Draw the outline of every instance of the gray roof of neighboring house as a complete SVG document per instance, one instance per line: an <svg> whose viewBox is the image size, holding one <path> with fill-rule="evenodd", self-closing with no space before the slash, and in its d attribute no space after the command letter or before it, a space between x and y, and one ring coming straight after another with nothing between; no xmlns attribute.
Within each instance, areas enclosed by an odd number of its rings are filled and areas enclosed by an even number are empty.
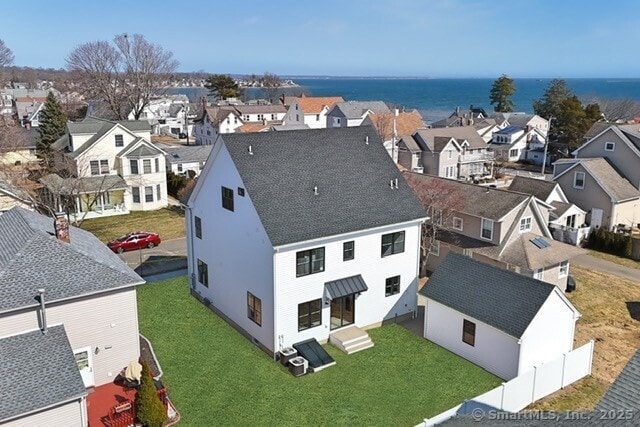
<svg viewBox="0 0 640 427"><path fill-rule="evenodd" d="M595 409L601 411L632 410L640 413L640 350L638 350L631 358L615 381L599 402Z"/></svg>
<svg viewBox="0 0 640 427"><path fill-rule="evenodd" d="M168 162L172 164L185 163L205 162L208 158L213 148L213 145L198 145L188 146L157 143L156 146L157 146L167 153L165 156Z"/></svg>
<svg viewBox="0 0 640 427"><path fill-rule="evenodd" d="M426 214L371 126L354 127L242 134L225 134L221 136L239 172L272 244L276 246L425 218ZM398 179L398 189L392 189L389 182ZM313 194L317 185L318 195ZM249 146L253 154L248 153Z"/></svg>
<svg viewBox="0 0 640 427"><path fill-rule="evenodd" d="M282 131L297 130L301 130L310 129L309 125L303 124L288 124L286 125L274 125L270 127L271 132L272 131Z"/></svg>
<svg viewBox="0 0 640 427"><path fill-rule="evenodd" d="M117 190L124 190L129 188L128 184L118 175L106 175L87 177L76 178L72 177L68 178L63 178L56 174L51 173L41 178L38 181L55 194L69 195L88 194Z"/></svg>
<svg viewBox="0 0 640 427"><path fill-rule="evenodd" d="M18 187L13 185L7 180L5 180L0 174L0 191L15 196L15 197L24 201L29 204L33 204L29 199L29 194L22 189Z"/></svg>
<svg viewBox="0 0 640 427"><path fill-rule="evenodd" d="M478 133L473 126L462 126L458 127L439 128L423 129L419 129L414 136L422 139L430 149L432 149L435 138L440 137L453 138L458 141L465 140L468 142L470 149L475 149L486 148L487 144Z"/></svg>
<svg viewBox="0 0 640 427"><path fill-rule="evenodd" d="M529 196L525 194L456 181L431 175L414 173L410 173L411 179L417 179L426 182L437 180L443 182L460 193L464 207L460 212L475 216L481 217L498 221L522 203L527 200Z"/></svg>
<svg viewBox="0 0 640 427"><path fill-rule="evenodd" d="M580 164L592 177L598 181L606 192L617 202L640 197L640 191L629 182L614 166L607 158L580 158L576 159L560 159L554 163L561 164L569 163L576 164ZM570 170L576 170L570 167L554 178L556 180Z"/></svg>
<svg viewBox="0 0 640 427"><path fill-rule="evenodd" d="M550 203L555 209L554 210L550 212L550 215L556 218L560 218L565 213L574 205L570 203L566 203L558 201L554 201Z"/></svg>
<svg viewBox="0 0 640 427"><path fill-rule="evenodd" d="M0 339L0 404L0 422L57 404L75 399L79 399L87 394L63 325L49 327L46 335L38 330Z"/></svg>
<svg viewBox="0 0 640 427"><path fill-rule="evenodd" d="M376 114L392 113L391 111L383 101L347 101L345 102L339 102L335 104L331 111L337 109L342 112L343 116L349 119L353 119L360 118L368 110Z"/></svg>
<svg viewBox="0 0 640 427"><path fill-rule="evenodd" d="M127 153L126 152L126 157L130 158L143 157L148 157L157 156L159 152L158 148L151 143L146 143L139 146ZM128 145L134 144L140 140L139 138Z"/></svg>
<svg viewBox="0 0 640 427"><path fill-rule="evenodd" d="M493 134L508 135L523 131L526 129L522 126L510 125L496 132Z"/></svg>
<svg viewBox="0 0 640 427"><path fill-rule="evenodd" d="M198 117L193 122L198 122L203 121L206 114L208 116L210 121L214 127L218 126L223 121L231 114L237 115L238 113L233 106L215 106L211 107L206 107L200 112Z"/></svg>
<svg viewBox="0 0 640 427"><path fill-rule="evenodd" d="M286 113L287 109L283 105L279 104L275 104L271 105L239 105L234 107L240 114L261 114L282 113Z"/></svg>
<svg viewBox="0 0 640 427"><path fill-rule="evenodd" d="M590 139L596 136L606 129L612 126L614 126L615 125L611 123L598 121L598 122L593 123L593 124L589 130L585 133L584 138L586 139Z"/></svg>
<svg viewBox="0 0 640 427"><path fill-rule="evenodd" d="M520 338L555 288L554 285L472 259L468 257L451 251L431 276L419 293L457 311L498 329L516 338Z"/></svg>
<svg viewBox="0 0 640 427"><path fill-rule="evenodd" d="M51 302L144 283L143 279L139 276L92 234L76 227L70 226L70 243L66 243L56 238L54 228L54 219L40 214L16 207L0 215L0 312L16 310L37 305L35 298L38 288L44 288L47 293L47 299Z"/></svg>
<svg viewBox="0 0 640 427"><path fill-rule="evenodd" d="M532 178L528 177L516 176L511 183L508 189L514 191L532 195L541 200L546 202L547 199L558 184L554 182L541 179Z"/></svg>
<svg viewBox="0 0 640 427"><path fill-rule="evenodd" d="M423 151L416 140L410 135L406 135L400 137L398 144L403 143L411 152L415 153Z"/></svg>

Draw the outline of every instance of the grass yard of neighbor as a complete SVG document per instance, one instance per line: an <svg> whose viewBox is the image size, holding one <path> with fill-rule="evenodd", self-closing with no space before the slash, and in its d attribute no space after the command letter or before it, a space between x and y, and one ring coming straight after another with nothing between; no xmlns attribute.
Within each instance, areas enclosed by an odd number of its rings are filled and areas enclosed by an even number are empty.
<svg viewBox="0 0 640 427"><path fill-rule="evenodd" d="M577 290L567 295L576 308L582 313L582 317L577 321L574 348L581 346L591 339L595 339L595 345L592 372L591 376L548 397L532 405L527 409L550 410L591 410L599 401L640 345L640 284L611 275L572 264L572 275L577 281Z"/></svg>
<svg viewBox="0 0 640 427"><path fill-rule="evenodd" d="M640 269L640 262L635 260L614 255L606 253L593 250L590 250L589 253L593 256L599 258L631 268Z"/></svg>
<svg viewBox="0 0 640 427"><path fill-rule="evenodd" d="M153 211L133 211L126 215L121 215L84 220L79 227L92 233L98 238L105 243L130 232L139 231L155 232L159 234L162 240L168 240L185 236L185 216L183 211L176 207L171 208L165 208Z"/></svg>
<svg viewBox="0 0 640 427"><path fill-rule="evenodd" d="M171 398L181 415L182 424L191 426L212 425L413 425L500 385L501 380L486 371L446 350L414 335L398 325L389 325L368 331L375 344L373 348L349 356L330 345L324 346L336 361L336 365L316 373L296 378L280 365L189 294L187 279L183 277L140 286L138 290L138 301L140 332L150 339L164 372L163 381L168 387Z"/></svg>

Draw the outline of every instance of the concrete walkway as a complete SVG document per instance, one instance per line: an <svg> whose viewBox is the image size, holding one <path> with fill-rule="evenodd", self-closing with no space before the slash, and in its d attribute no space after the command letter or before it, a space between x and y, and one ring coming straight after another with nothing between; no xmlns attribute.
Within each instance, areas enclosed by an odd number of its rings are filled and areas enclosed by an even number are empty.
<svg viewBox="0 0 640 427"><path fill-rule="evenodd" d="M591 269L618 276L635 282L640 284L640 269L636 269L628 267L599 258L593 256L589 254L584 254L571 259L571 263Z"/></svg>

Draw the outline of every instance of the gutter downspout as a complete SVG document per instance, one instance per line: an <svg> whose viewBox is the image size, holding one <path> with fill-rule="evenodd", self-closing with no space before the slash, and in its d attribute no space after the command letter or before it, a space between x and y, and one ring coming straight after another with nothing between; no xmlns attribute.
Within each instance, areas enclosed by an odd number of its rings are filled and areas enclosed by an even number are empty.
<svg viewBox="0 0 640 427"><path fill-rule="evenodd" d="M45 294L45 288L41 288L36 291L39 293L39 297L41 312L41 328L43 335L46 335L48 331L47 329L46 310L44 294Z"/></svg>

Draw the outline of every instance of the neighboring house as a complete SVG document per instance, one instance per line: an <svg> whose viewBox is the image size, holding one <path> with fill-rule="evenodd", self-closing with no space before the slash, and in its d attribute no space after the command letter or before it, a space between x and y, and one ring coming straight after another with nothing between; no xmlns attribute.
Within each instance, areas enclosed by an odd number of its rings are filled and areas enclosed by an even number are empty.
<svg viewBox="0 0 640 427"><path fill-rule="evenodd" d="M62 210L76 217L86 218L124 214L134 210L153 210L167 207L167 195L165 153L150 142L150 133L149 124L145 121L112 121L94 118L87 118L80 122L68 123L68 132L51 146L56 152L56 162L58 170L68 170L73 178L65 178L52 174L45 177L41 180L45 187L45 200L54 210Z"/></svg>
<svg viewBox="0 0 640 427"><path fill-rule="evenodd" d="M8 146L4 146L0 147L0 165L14 165L18 166L28 164L35 164L40 162L36 154L36 142L39 135L37 129L16 127L12 129L15 130L15 138L8 140Z"/></svg>
<svg viewBox="0 0 640 427"><path fill-rule="evenodd" d="M392 112L383 101L348 101L346 102L339 102L334 104L327 113L326 118L326 128L347 127L360 126L369 114L388 114Z"/></svg>
<svg viewBox="0 0 640 427"><path fill-rule="evenodd" d="M0 115L7 117L13 116L13 96L4 89L0 89Z"/></svg>
<svg viewBox="0 0 640 427"><path fill-rule="evenodd" d="M492 140L488 148L496 153L496 157L511 162L515 162L519 160L524 160L528 158L527 152L531 149L537 149L545 146L545 137L538 129L528 129L522 126L511 125L493 133Z"/></svg>
<svg viewBox="0 0 640 427"><path fill-rule="evenodd" d="M510 125L523 127L528 131L535 129L539 131L545 138L548 133L549 127L549 121L535 114L531 114L520 112L512 112L508 113L494 113L489 116L494 119L499 123L502 122L506 122Z"/></svg>
<svg viewBox="0 0 640 427"><path fill-rule="evenodd" d="M593 158L561 159L554 163L554 169L553 180L559 184L569 201L584 210L589 212L587 220L591 227L598 227L602 226L611 231L620 224L627 226L636 226L640 221L640 191L626 178L619 171L608 159L601 157Z"/></svg>
<svg viewBox="0 0 640 427"><path fill-rule="evenodd" d="M341 97L308 97L304 96L295 98L289 97L282 98L287 108L287 112L283 120L283 124L287 126L296 126L305 125L311 128L323 128L327 127L327 121L326 116L330 108L335 104L345 100Z"/></svg>
<svg viewBox="0 0 640 427"><path fill-rule="evenodd" d="M0 423L4 426L51 426L58 425L87 427L86 388L98 387L112 382L122 369L140 357L136 294L135 286L145 282L91 233L68 225L64 217L52 218L19 208L14 208L0 216L0 245L3 249L0 261L0 325L0 393L2 400L0 407Z"/></svg>
<svg viewBox="0 0 640 427"><path fill-rule="evenodd" d="M363 121L362 125L372 125L383 140L383 144L394 161L398 163L398 151L397 142L402 135L412 135L419 129L425 129L426 127L420 114L417 110L409 112L400 112L397 110L391 113L384 113L380 114L372 113Z"/></svg>
<svg viewBox="0 0 640 427"><path fill-rule="evenodd" d="M343 348L347 351L355 351L372 345L367 335L359 329L412 317L416 309L417 275L421 225L426 215L371 126L344 129L325 129L221 135L188 201L187 214L187 242L191 288L195 296L221 314L242 333L268 353L273 354L284 348L310 340L344 342L340 332L347 328L359 338Z"/></svg>
<svg viewBox="0 0 640 427"><path fill-rule="evenodd" d="M565 289L570 266L569 259L584 252L584 250L554 240L548 227L549 212L553 207L531 195L455 181L427 175L406 172L405 176L409 184L418 192L421 186L429 187L440 184L447 187L460 198L460 206L446 220L436 235L427 260L427 270L434 271L450 251L463 253L481 261L520 273L558 286L561 290Z"/></svg>
<svg viewBox="0 0 640 427"><path fill-rule="evenodd" d="M190 104L187 95L175 94L177 95L166 95L160 98L152 99L142 110L140 114L140 120L148 120L153 134L173 135L177 137L181 134L192 135L193 119L197 118L197 108L195 104ZM128 115L128 120L135 120L134 112L132 110Z"/></svg>
<svg viewBox="0 0 640 427"><path fill-rule="evenodd" d="M493 153L487 150L487 145L472 126L461 126L459 127L422 129L418 130L410 137L403 137L398 144L399 155L398 160L399 164L412 171L419 171L421 166L424 173L451 179L470 180L493 175ZM420 160L419 166L415 166L416 154L419 154ZM410 155L401 155L405 151Z"/></svg>
<svg viewBox="0 0 640 427"><path fill-rule="evenodd" d="M538 199L553 207L549 212L549 227L553 235L554 239L575 245L580 245L582 241L588 237L590 227L585 224L586 211L569 202L561 187L558 183L541 179L518 176L516 176L509 186L509 190L533 195Z"/></svg>
<svg viewBox="0 0 640 427"><path fill-rule="evenodd" d="M166 153L165 158L167 167L167 171L170 171L176 174L188 176L190 171L195 172L195 176L199 176L204 167L205 163L211 152L213 147L212 145L202 145L190 146L156 143L156 146Z"/></svg>
<svg viewBox="0 0 640 427"><path fill-rule="evenodd" d="M27 193L21 189L13 185L2 177L0 175L0 214L17 206L21 207L25 209L34 210L33 203L31 199Z"/></svg>
<svg viewBox="0 0 640 427"><path fill-rule="evenodd" d="M268 104L266 105L239 105L234 107L244 123L271 124L281 124L288 110L283 105L277 104L272 105Z"/></svg>
<svg viewBox="0 0 640 427"><path fill-rule="evenodd" d="M474 122L473 126L486 143L489 143L492 139L493 133L507 127L506 123L499 123L496 119L490 118L486 118L484 119L480 119Z"/></svg>
<svg viewBox="0 0 640 427"><path fill-rule="evenodd" d="M576 322L581 315L571 303L556 286L481 262L457 253L450 252L419 293L426 297L424 325L424 337L437 344L480 366L503 379L510 380L540 365L553 360L571 351L573 347Z"/></svg>
<svg viewBox="0 0 640 427"><path fill-rule="evenodd" d="M489 116L482 107L474 107L472 104L468 110L463 110L457 107L451 115L444 119L431 123L431 127L436 128L456 127L463 126L469 126L474 125L477 121L481 121L487 118Z"/></svg>
<svg viewBox="0 0 640 427"><path fill-rule="evenodd" d="M39 117L46 101L46 97L42 98L43 97L34 98L36 97L19 97L15 99L15 110L19 121L22 127L30 128L39 126Z"/></svg>
<svg viewBox="0 0 640 427"><path fill-rule="evenodd" d="M194 120L194 126L193 133L196 145L213 145L219 134L232 133L237 131L244 123L241 119L239 114L233 106L215 106L213 107L204 107L199 117Z"/></svg>

